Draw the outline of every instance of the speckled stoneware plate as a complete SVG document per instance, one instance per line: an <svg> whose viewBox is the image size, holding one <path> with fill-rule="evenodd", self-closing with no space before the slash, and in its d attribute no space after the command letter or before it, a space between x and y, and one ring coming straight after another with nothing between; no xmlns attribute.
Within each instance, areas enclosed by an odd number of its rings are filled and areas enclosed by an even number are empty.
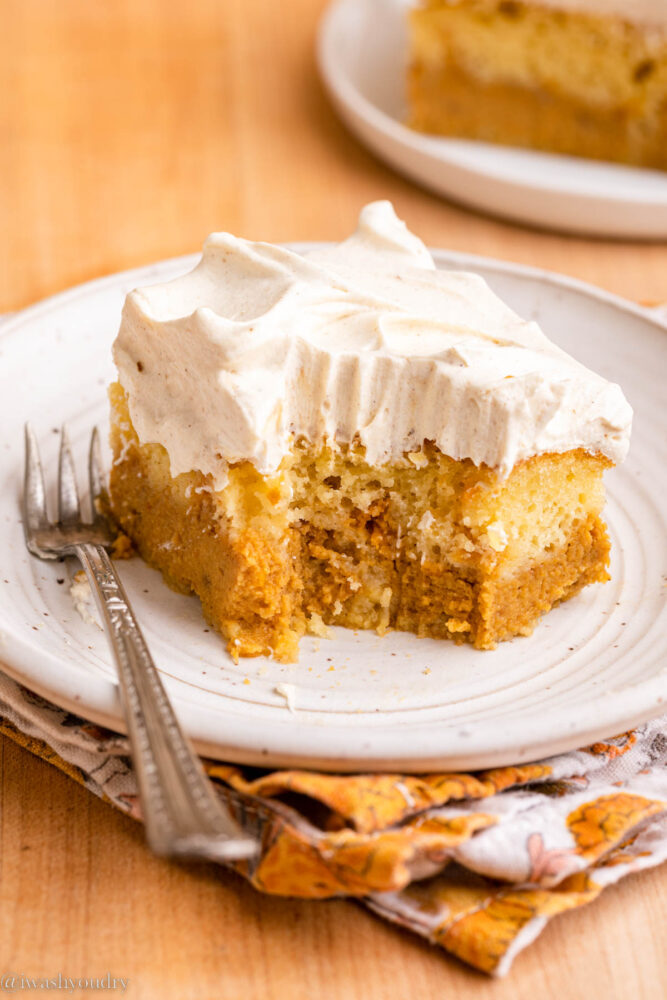
<svg viewBox="0 0 667 1000"><path fill-rule="evenodd" d="M667 173L477 142L439 138L406 128L405 76L408 59L406 21L407 10L416 0L333 0L322 19L317 44L318 65L324 84L339 114L359 139L398 171L436 192L480 210L533 226L583 234L640 239L667 239Z"/></svg>
<svg viewBox="0 0 667 1000"><path fill-rule="evenodd" d="M447 252L434 252L438 266L476 270L522 315L536 319L557 343L608 378L621 383L636 413L629 459L608 474L608 519L613 546L611 583L591 587L544 618L531 637L514 639L490 653L395 632L384 637L335 628L332 639L304 639L298 665L282 665L260 657L234 664L217 635L206 628L197 599L172 593L138 558L118 566L183 725L202 751L216 758L266 765L305 765L333 770L471 768L530 760L610 736L665 710L667 699L667 536L666 523L667 471L664 374L667 360L667 328L639 307L569 279L507 264ZM102 631L76 612L67 585L78 565L38 562L24 548L19 512L23 458L22 426L29 417L40 437L45 465L55 474L58 436L52 431L66 420L82 467L90 427L107 423L106 386L113 376L110 353L125 293L134 286L167 279L191 267L195 258L184 258L95 281L45 301L5 321L0 331L0 372L3 406L0 489L0 658L7 672L50 699L95 721L122 729L114 670ZM283 684L292 696L292 709L278 690Z"/></svg>

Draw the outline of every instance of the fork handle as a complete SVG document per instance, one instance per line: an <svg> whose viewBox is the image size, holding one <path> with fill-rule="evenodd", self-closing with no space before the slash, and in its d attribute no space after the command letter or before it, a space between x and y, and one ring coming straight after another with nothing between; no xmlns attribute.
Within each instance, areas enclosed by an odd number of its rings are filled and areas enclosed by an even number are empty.
<svg viewBox="0 0 667 1000"><path fill-rule="evenodd" d="M234 860L256 856L259 846L255 838L243 832L216 794L199 761L182 732L118 575L105 549L97 544L79 544L75 549L91 584L117 666L121 695L149 845L157 854L186 857L206 857L216 860Z"/></svg>

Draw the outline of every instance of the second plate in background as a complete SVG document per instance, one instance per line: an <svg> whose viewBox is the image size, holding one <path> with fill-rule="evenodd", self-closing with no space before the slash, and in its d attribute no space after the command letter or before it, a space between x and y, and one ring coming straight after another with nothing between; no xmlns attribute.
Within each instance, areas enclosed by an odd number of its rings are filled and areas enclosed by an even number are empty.
<svg viewBox="0 0 667 1000"><path fill-rule="evenodd" d="M323 82L340 116L361 141L400 172L436 192L483 211L529 225L594 236L639 239L667 239L667 173L464 140L448 139L420 133L406 127L405 85L407 61L407 11L415 0L334 0L323 17L318 38L318 63Z"/></svg>

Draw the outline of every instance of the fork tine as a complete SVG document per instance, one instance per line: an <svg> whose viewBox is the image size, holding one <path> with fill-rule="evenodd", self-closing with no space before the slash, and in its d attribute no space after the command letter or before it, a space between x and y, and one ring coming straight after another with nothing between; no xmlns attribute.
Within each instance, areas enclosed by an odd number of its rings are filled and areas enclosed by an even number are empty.
<svg viewBox="0 0 667 1000"><path fill-rule="evenodd" d="M64 524L71 524L79 521L79 499L74 464L67 429L63 426L61 434L61 443L59 457L59 472L58 476L59 492L59 523Z"/></svg>
<svg viewBox="0 0 667 1000"><path fill-rule="evenodd" d="M48 521L43 473L36 437L29 423L25 423L25 460L23 502L24 524L27 533L33 532L48 525Z"/></svg>
<svg viewBox="0 0 667 1000"><path fill-rule="evenodd" d="M94 427L90 439L88 472L89 476L90 503L92 519L94 521L100 517L95 506L95 500L105 491L105 478L102 461L99 435L97 427Z"/></svg>

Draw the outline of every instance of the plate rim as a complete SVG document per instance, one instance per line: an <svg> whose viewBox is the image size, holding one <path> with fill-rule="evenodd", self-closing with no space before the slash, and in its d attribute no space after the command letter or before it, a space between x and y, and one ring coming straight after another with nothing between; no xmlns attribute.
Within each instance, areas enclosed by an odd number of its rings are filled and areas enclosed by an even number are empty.
<svg viewBox="0 0 667 1000"><path fill-rule="evenodd" d="M275 752L206 740L193 735L192 739L199 752L214 758L268 766L312 766L323 770L358 771L362 768L371 771L403 770L417 772L442 767L443 753L417 757L392 757L381 749L367 756L361 764L358 756L347 759L340 749L322 756L301 750ZM443 249L433 249L434 258L448 266L472 268L476 265L490 271L570 290L597 300L636 317L664 335L667 331L667 320L628 300L576 278L521 264ZM30 646L18 636L5 634L1 651L3 672L69 711L118 732L124 731L116 686L112 684L117 715L82 702L39 677ZM9 316L0 327L0 343L17 328L76 299L90 295L107 286L145 281L150 272L189 267L199 258L199 254L187 254L100 277L61 291ZM507 748L497 732L493 741L495 749L478 751L479 764L450 763L447 767L486 767L539 759L609 735L610 723L606 723L602 729L580 723L568 727L559 738L545 742L534 751L527 749ZM628 728L626 721L634 726L664 711L666 701L662 674L606 696L607 705L615 704L614 712L606 711L605 719L612 714L619 728ZM323 242L301 241L283 245L302 250L322 246ZM0 610L3 627L7 620ZM474 752L466 758L474 761ZM5 662L8 654L13 663Z"/></svg>

